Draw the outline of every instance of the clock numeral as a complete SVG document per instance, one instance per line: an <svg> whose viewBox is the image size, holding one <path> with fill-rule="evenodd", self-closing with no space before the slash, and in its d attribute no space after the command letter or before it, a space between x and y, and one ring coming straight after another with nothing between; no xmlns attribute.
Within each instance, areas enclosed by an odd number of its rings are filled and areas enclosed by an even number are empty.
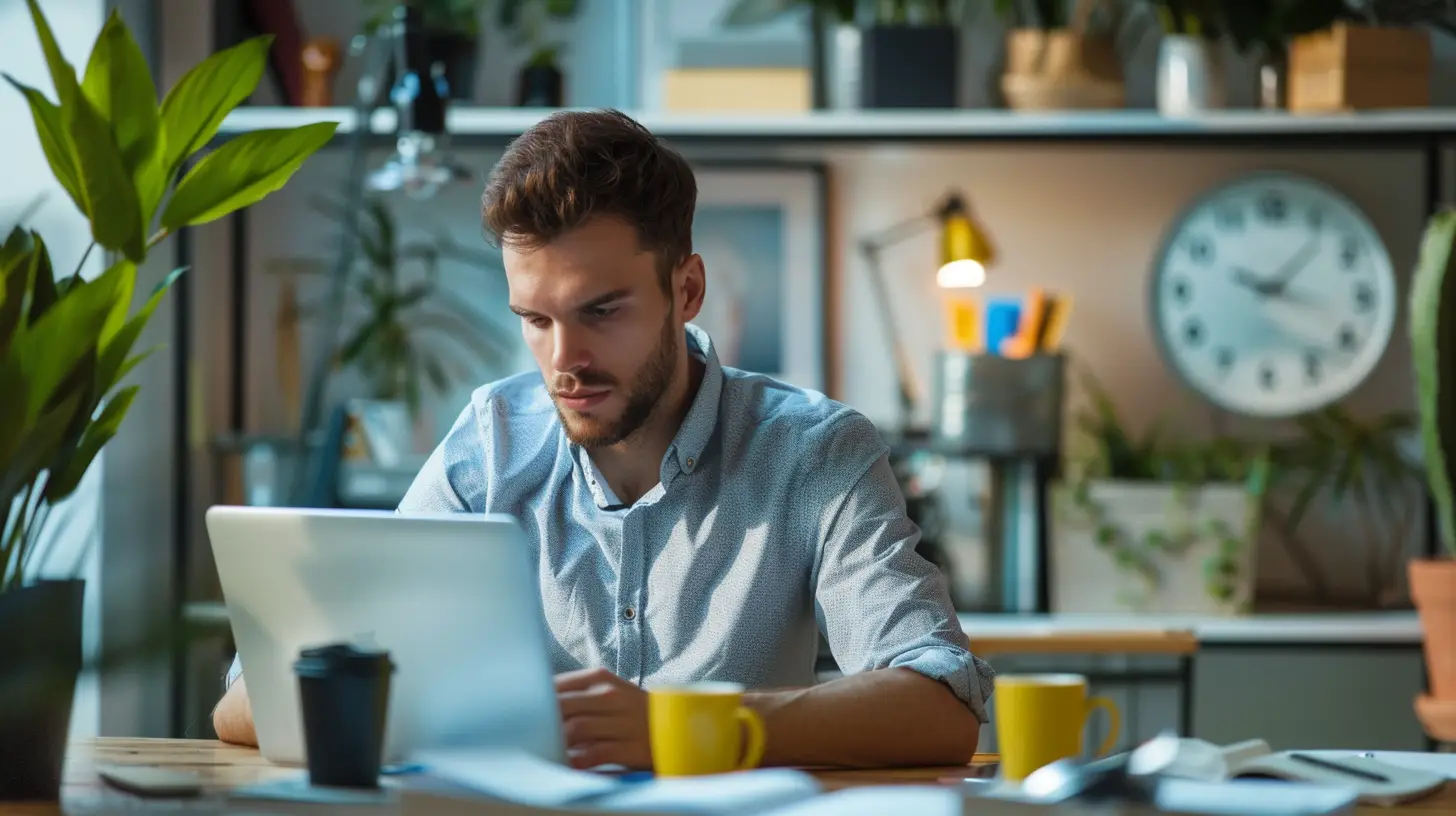
<svg viewBox="0 0 1456 816"><path fill-rule="evenodd" d="M1367 313L1373 309L1375 301L1375 294L1372 286L1367 281L1358 281L1354 288L1354 299L1356 311L1362 313Z"/></svg>
<svg viewBox="0 0 1456 816"><path fill-rule="evenodd" d="M1199 235L1188 238L1187 247L1190 258L1197 263L1206 265L1212 262L1214 258L1214 248L1212 243L1206 236Z"/></svg>
<svg viewBox="0 0 1456 816"><path fill-rule="evenodd" d="M1322 208L1318 206L1312 206L1306 213L1307 224L1311 229L1318 230L1322 227L1324 220L1324 212Z"/></svg>
<svg viewBox="0 0 1456 816"><path fill-rule="evenodd" d="M1173 299L1182 305L1187 305L1191 298L1191 285L1187 280L1179 279L1173 283L1172 289Z"/></svg>
<svg viewBox="0 0 1456 816"><path fill-rule="evenodd" d="M1226 205L1218 208L1215 213L1215 223L1222 230L1242 230L1245 226L1245 216L1242 210L1230 205Z"/></svg>
<svg viewBox="0 0 1456 816"><path fill-rule="evenodd" d="M1187 345L1194 347L1201 345L1205 338L1205 329L1199 319L1190 317L1184 322L1182 330L1183 339Z"/></svg>
<svg viewBox="0 0 1456 816"><path fill-rule="evenodd" d="M1318 351L1314 350L1307 350L1303 356L1303 363L1306 380L1311 384L1318 383L1322 375L1321 362L1321 358Z"/></svg>
<svg viewBox="0 0 1456 816"><path fill-rule="evenodd" d="M1257 205L1259 214L1264 220L1276 222L1283 221L1287 215L1288 205L1282 194L1277 192L1269 192L1261 196Z"/></svg>
<svg viewBox="0 0 1456 816"><path fill-rule="evenodd" d="M1342 241L1340 255L1340 261L1341 267L1347 271L1353 269L1360 256L1361 247L1358 239L1351 237L1347 237Z"/></svg>
<svg viewBox="0 0 1456 816"><path fill-rule="evenodd" d="M1266 362L1260 366L1259 373L1259 382L1260 386L1263 390L1270 391L1275 389L1277 382L1276 371L1272 363Z"/></svg>
<svg viewBox="0 0 1456 816"><path fill-rule="evenodd" d="M1227 347L1219 347L1215 353L1215 361L1217 366L1220 370L1221 374L1226 375L1232 368L1234 363L1235 357L1233 350Z"/></svg>
<svg viewBox="0 0 1456 816"><path fill-rule="evenodd" d="M1348 325L1343 325L1339 331L1337 341L1340 349L1347 352L1354 351L1358 345L1359 339L1354 328Z"/></svg>

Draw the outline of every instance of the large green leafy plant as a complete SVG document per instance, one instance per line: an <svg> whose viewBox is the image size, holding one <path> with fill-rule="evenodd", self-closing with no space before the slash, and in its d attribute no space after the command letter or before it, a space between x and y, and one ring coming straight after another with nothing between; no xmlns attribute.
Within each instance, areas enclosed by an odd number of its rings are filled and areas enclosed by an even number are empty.
<svg viewBox="0 0 1456 816"><path fill-rule="evenodd" d="M210 56L184 75L161 101L143 54L118 14L113 12L96 39L82 74L63 58L49 25L34 0L27 1L56 95L56 101L6 75L5 79L26 98L47 161L61 187L89 221L92 240L82 260L99 247L114 261L90 281L77 271L58 276L40 233L16 228L0 244L0 514L0 592L22 587L51 507L72 494L99 452L116 435L139 389L119 383L151 351L132 348L169 287L184 270L174 270L132 311L138 269L153 248L179 229L209 222L259 201L282 186L310 155L332 138L336 122L245 133L196 158L214 138L227 114L249 97L262 77L271 37L257 37Z"/></svg>

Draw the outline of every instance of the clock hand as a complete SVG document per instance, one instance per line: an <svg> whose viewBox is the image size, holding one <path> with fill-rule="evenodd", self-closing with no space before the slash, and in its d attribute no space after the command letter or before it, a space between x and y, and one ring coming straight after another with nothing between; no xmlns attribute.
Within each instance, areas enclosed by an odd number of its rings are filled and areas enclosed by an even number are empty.
<svg viewBox="0 0 1456 816"><path fill-rule="evenodd" d="M1313 236L1273 275L1273 294L1281 294L1290 281L1308 264L1318 246L1318 236Z"/></svg>
<svg viewBox="0 0 1456 816"><path fill-rule="evenodd" d="M1274 282L1266 280L1261 276L1249 269L1237 265L1230 268L1235 283L1247 287L1262 296L1278 294L1280 287Z"/></svg>

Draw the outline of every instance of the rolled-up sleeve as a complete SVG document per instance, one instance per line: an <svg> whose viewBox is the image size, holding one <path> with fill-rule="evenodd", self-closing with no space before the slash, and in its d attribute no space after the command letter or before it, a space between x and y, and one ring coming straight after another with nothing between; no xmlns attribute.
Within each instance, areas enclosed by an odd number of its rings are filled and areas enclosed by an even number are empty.
<svg viewBox="0 0 1456 816"><path fill-rule="evenodd" d="M983 724L988 722L986 704L992 694L994 673L989 664L972 654L949 595L946 580L937 567L916 552L921 532L907 513L903 495L889 462L888 451L871 422L856 413L836 423L815 476L822 505L819 561L815 571L816 615L837 664L846 674L895 667L907 668L945 683Z"/></svg>

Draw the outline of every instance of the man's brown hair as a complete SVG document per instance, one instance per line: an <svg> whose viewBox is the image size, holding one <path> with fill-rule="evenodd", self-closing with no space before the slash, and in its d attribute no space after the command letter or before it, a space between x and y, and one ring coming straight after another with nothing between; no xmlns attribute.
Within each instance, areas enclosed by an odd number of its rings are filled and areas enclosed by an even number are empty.
<svg viewBox="0 0 1456 816"><path fill-rule="evenodd" d="M691 253L691 234L697 191L693 170L684 158L643 126L618 110L554 112L515 139L493 170L483 196L483 223L500 244L525 249L539 248L596 217L617 217L636 229L640 248L657 253L659 281L668 290L671 270Z"/></svg>

